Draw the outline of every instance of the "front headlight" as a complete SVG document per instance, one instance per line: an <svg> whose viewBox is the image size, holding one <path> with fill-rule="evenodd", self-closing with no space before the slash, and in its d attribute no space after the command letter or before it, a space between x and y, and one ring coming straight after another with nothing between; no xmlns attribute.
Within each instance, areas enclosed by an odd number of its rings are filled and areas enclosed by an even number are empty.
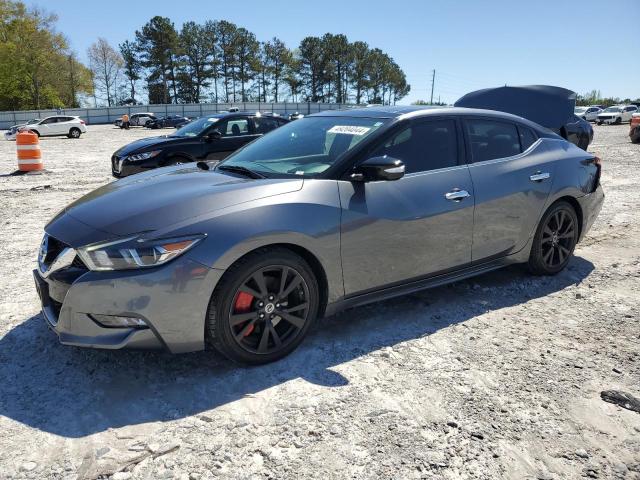
<svg viewBox="0 0 640 480"><path fill-rule="evenodd" d="M89 269L95 271L121 270L154 267L164 264L181 255L204 239L206 235L195 235L186 237L149 240L148 241L138 237L131 237L113 242L94 244L77 249L77 253Z"/></svg>
<svg viewBox="0 0 640 480"><path fill-rule="evenodd" d="M161 149L156 151L144 152L145 153L136 154L128 156L126 159L130 161L140 161L149 159L154 157L161 153Z"/></svg>

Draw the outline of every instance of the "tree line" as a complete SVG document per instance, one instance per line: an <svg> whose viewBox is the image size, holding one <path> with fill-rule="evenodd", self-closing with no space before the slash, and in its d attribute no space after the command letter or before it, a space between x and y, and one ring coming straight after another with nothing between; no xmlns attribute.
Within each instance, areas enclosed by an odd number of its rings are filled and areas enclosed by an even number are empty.
<svg viewBox="0 0 640 480"><path fill-rule="evenodd" d="M91 93L93 88L89 69L79 62L75 53L70 49L64 36L55 30L56 16L37 9L27 9L23 3L6 0L0 0L0 110L13 110L67 107L79 107L82 96Z"/></svg>
<svg viewBox="0 0 640 480"><path fill-rule="evenodd" d="M603 97L600 90L590 90L592 91L582 94L578 94L576 98L576 106L602 105L608 107L614 105L636 103L640 103L640 96L635 101L629 98L621 99L618 97Z"/></svg>
<svg viewBox="0 0 640 480"><path fill-rule="evenodd" d="M114 48L104 39L98 39L89 49L90 68L94 75L95 101L109 105L139 101L141 86L146 91L149 103L182 103L255 101L270 102L289 101L377 103L391 104L407 95L410 89L403 71L388 54L361 41L350 42L345 35L327 33L320 37L308 36L293 50L277 37L260 42L252 32L229 21L211 20L203 23L187 22L178 30L168 17L155 16L138 30L133 37Z"/></svg>
<svg viewBox="0 0 640 480"><path fill-rule="evenodd" d="M351 42L344 34L329 34L305 37L296 48L291 49L278 37L261 42L247 29L225 20L212 20L202 23L186 22L178 29L168 17L154 16L131 37L115 47L103 38L98 38L87 51L87 65L80 62L64 35L55 29L57 16L14 0L0 0L0 110L14 110L133 104L146 100L150 103L239 102L245 101L280 102L394 103L407 95L410 89L403 71L388 54L361 41Z"/></svg>

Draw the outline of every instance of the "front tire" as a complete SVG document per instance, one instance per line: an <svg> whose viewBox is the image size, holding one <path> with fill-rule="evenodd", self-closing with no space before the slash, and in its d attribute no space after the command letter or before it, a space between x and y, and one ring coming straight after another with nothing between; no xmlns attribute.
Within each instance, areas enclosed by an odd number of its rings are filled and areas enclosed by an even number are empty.
<svg viewBox="0 0 640 480"><path fill-rule="evenodd" d="M564 269L570 260L578 240L578 231L579 227L577 215L572 205L565 201L559 201L552 205L543 216L538 226L534 239L528 263L528 267L531 273L537 275L555 275Z"/></svg>
<svg viewBox="0 0 640 480"><path fill-rule="evenodd" d="M618 125L622 123L622 119L621 117L617 117L615 121L615 124Z"/></svg>
<svg viewBox="0 0 640 480"><path fill-rule="evenodd" d="M210 301L206 322L206 334L214 348L228 358L239 363L255 365L273 362L291 353L303 340L317 315L319 307L319 289L317 280L312 270L304 259L289 250L282 248L264 248L256 251L242 258L227 270L214 292Z"/></svg>

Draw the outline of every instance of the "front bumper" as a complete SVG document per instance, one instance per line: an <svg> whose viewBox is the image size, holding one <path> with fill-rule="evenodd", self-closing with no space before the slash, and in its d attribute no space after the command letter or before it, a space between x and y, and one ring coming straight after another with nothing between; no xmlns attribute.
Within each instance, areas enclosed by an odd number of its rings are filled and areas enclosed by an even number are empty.
<svg viewBox="0 0 640 480"><path fill-rule="evenodd" d="M111 159L112 175L116 178L123 178L134 174L148 171L159 167L158 158L149 159L149 161L131 162L124 157L124 158L113 155Z"/></svg>
<svg viewBox="0 0 640 480"><path fill-rule="evenodd" d="M601 185L598 185L595 191L576 199L580 205L582 211L583 217L581 233L579 240L580 241L584 238L592 226L601 210L603 205L605 196Z"/></svg>
<svg viewBox="0 0 640 480"><path fill-rule="evenodd" d="M598 118L597 116L597 122L600 123L606 123L608 124L615 123L618 117L614 116L610 116L604 117L599 116Z"/></svg>
<svg viewBox="0 0 640 480"><path fill-rule="evenodd" d="M137 270L105 272L86 272L65 278L64 272L44 278L37 269L33 272L37 290L41 300L43 315L50 329L55 332L63 345L111 349L133 348L137 349L166 348L173 353L203 350L205 345L204 334L206 313L212 291L223 272L206 267L184 256L157 268ZM92 318L92 314L116 315L142 318L149 328L114 328L104 327Z"/></svg>

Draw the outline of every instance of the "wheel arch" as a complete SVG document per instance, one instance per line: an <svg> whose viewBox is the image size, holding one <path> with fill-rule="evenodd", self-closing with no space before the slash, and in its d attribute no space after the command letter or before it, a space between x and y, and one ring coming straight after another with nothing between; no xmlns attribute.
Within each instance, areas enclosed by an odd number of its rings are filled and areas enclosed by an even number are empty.
<svg viewBox="0 0 640 480"><path fill-rule="evenodd" d="M192 162L196 160L196 158L192 155L186 152L179 151L175 151L175 152L168 153L164 160L164 162L168 162L177 158L184 158Z"/></svg>
<svg viewBox="0 0 640 480"><path fill-rule="evenodd" d="M329 282L326 270L318 256L308 249L302 246L296 244L284 242L277 242L275 243L268 243L252 249L245 252L240 256L234 259L229 268L241 261L248 256L260 251L278 248L288 250L296 254L305 260L313 272L317 279L320 296L318 317L323 317L328 303L329 293Z"/></svg>
<svg viewBox="0 0 640 480"><path fill-rule="evenodd" d="M575 210L578 221L578 237L580 240L582 233L584 220L584 216L582 208L580 204L575 197L569 195L565 195L556 199L547 207L543 213L543 215L556 204L562 201L569 203Z"/></svg>

